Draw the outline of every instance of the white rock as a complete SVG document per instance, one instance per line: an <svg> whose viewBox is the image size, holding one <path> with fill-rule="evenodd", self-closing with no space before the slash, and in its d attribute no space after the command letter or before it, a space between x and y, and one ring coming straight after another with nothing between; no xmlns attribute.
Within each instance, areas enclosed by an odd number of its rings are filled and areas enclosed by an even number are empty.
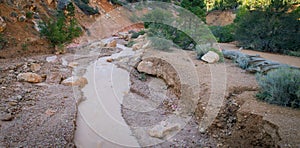
<svg viewBox="0 0 300 148"><path fill-rule="evenodd" d="M209 63L214 63L218 62L220 58L218 54L212 51L209 51L209 52L202 56L201 59L202 60Z"/></svg>
<svg viewBox="0 0 300 148"><path fill-rule="evenodd" d="M37 83L42 82L42 77L40 75L30 72L26 72L28 73L22 73L18 74L17 78L19 82L20 81L23 81L33 83Z"/></svg>
<svg viewBox="0 0 300 148"><path fill-rule="evenodd" d="M51 56L46 58L46 61L49 62L55 62L57 60L57 56L55 55L56 56Z"/></svg>
<svg viewBox="0 0 300 148"><path fill-rule="evenodd" d="M161 121L163 122L160 122L160 124L156 125L151 129L148 132L148 134L152 137L153 137L157 138L162 139L180 130L180 125L177 123L170 123L165 121Z"/></svg>

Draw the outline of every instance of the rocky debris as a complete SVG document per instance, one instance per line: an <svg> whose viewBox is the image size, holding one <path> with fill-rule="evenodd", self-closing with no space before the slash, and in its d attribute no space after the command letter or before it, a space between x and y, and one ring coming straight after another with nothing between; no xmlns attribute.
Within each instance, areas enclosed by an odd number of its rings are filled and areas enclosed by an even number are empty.
<svg viewBox="0 0 300 148"><path fill-rule="evenodd" d="M39 75L35 73L29 72L25 73L22 73L18 74L17 78L19 82L20 81L23 81L33 83L38 83L42 82L42 77Z"/></svg>
<svg viewBox="0 0 300 148"><path fill-rule="evenodd" d="M3 18L1 16L0 19L0 32L3 32L6 28L6 24Z"/></svg>
<svg viewBox="0 0 300 148"><path fill-rule="evenodd" d="M206 54L201 57L201 61L202 60L208 63L214 63L218 62L220 58L218 54L212 51L208 51Z"/></svg>
<svg viewBox="0 0 300 148"><path fill-rule="evenodd" d="M57 56L55 55L56 56L51 56L46 58L46 61L49 62L55 62L57 60Z"/></svg>
<svg viewBox="0 0 300 148"><path fill-rule="evenodd" d="M153 75L158 77L164 79L167 84L174 89L174 92L176 96L180 96L181 90L182 89L181 86L179 78L177 73L173 66L169 63L159 58L150 57L152 58L147 58L142 61L138 64L137 69L139 72L143 72L147 74Z"/></svg>
<svg viewBox="0 0 300 148"><path fill-rule="evenodd" d="M63 77L61 73L57 72L51 72L48 76L47 74L46 83L51 83L58 84L62 81Z"/></svg>
<svg viewBox="0 0 300 148"><path fill-rule="evenodd" d="M109 48L113 48L117 47L117 41L115 40L113 40L109 42L109 43L105 46Z"/></svg>
<svg viewBox="0 0 300 148"><path fill-rule="evenodd" d="M156 125L151 129L148 131L148 134L152 137L153 137L157 138L162 139L175 132L180 130L180 124L175 123L171 123L164 121L161 122L157 125Z"/></svg>
<svg viewBox="0 0 300 148"><path fill-rule="evenodd" d="M32 63L30 66L30 68L32 72L36 72L40 70L41 68L40 64Z"/></svg>
<svg viewBox="0 0 300 148"><path fill-rule="evenodd" d="M61 84L68 86L78 86L82 87L88 83L87 79L83 77L82 77L73 76L68 78L64 80L63 80Z"/></svg>

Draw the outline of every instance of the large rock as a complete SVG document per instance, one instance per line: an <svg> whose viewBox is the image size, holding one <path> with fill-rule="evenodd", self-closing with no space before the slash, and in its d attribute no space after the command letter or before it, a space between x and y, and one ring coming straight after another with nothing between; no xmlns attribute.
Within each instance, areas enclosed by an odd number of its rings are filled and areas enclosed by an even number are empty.
<svg viewBox="0 0 300 148"><path fill-rule="evenodd" d="M209 52L202 56L201 59L202 60L209 63L214 63L218 62L220 58L218 54L212 51L209 51Z"/></svg>
<svg viewBox="0 0 300 148"><path fill-rule="evenodd" d="M3 32L6 28L6 24L3 18L1 16L0 19L0 32Z"/></svg>
<svg viewBox="0 0 300 148"><path fill-rule="evenodd" d="M63 80L61 84L68 86L78 86L82 87L88 83L87 79L83 77L82 77L73 76L68 78L64 80Z"/></svg>
<svg viewBox="0 0 300 148"><path fill-rule="evenodd" d="M156 72L156 70L153 63L150 61L141 61L138 65L137 69L138 69L139 72L143 72L149 74L154 75L158 74Z"/></svg>
<svg viewBox="0 0 300 148"><path fill-rule="evenodd" d="M115 40L113 40L107 44L106 47L112 48L117 47L117 41Z"/></svg>
<svg viewBox="0 0 300 148"><path fill-rule="evenodd" d="M29 72L25 73L20 73L17 77L18 81L23 81L33 83L37 83L42 82L42 77L39 75L35 73Z"/></svg>
<svg viewBox="0 0 300 148"><path fill-rule="evenodd" d="M162 139L172 134L174 134L174 132L176 132L180 130L180 124L176 123L170 123L165 121L161 121L163 122L160 122L160 124L154 126L153 128L148 131L148 134L152 137L153 137L157 138Z"/></svg>
<svg viewBox="0 0 300 148"><path fill-rule="evenodd" d="M61 10L65 9L67 5L72 1L70 0L58 0L57 8L60 10Z"/></svg>

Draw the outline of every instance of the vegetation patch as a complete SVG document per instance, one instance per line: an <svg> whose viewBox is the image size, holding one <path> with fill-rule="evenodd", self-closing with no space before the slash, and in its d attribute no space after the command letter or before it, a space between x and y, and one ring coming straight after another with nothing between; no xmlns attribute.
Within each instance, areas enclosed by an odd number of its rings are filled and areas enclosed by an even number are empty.
<svg viewBox="0 0 300 148"><path fill-rule="evenodd" d="M265 75L258 74L257 77L258 82L261 88L261 90L257 95L258 99L265 101L269 103L274 104L296 108L300 108L300 70L296 69L289 68L285 67L287 68L281 68L271 71Z"/></svg>

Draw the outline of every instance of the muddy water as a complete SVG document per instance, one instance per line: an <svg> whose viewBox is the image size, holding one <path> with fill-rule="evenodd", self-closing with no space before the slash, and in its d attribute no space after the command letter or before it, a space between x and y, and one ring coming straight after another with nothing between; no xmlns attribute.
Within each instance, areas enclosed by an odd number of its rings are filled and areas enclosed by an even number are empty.
<svg viewBox="0 0 300 148"><path fill-rule="evenodd" d="M89 65L84 76L88 79L88 84L82 89L84 97L86 97L86 100L80 103L78 107L77 127L74 140L77 147L85 148L86 147L138 147L139 145L135 137L133 137L130 129L125 122L121 114L121 105L123 100L123 96L129 92L129 72L123 69L117 68L117 66L106 61L109 57L114 59L119 57L132 55L135 53L130 49L118 44L118 47L124 49L121 52L108 57L104 57L97 60Z"/></svg>

